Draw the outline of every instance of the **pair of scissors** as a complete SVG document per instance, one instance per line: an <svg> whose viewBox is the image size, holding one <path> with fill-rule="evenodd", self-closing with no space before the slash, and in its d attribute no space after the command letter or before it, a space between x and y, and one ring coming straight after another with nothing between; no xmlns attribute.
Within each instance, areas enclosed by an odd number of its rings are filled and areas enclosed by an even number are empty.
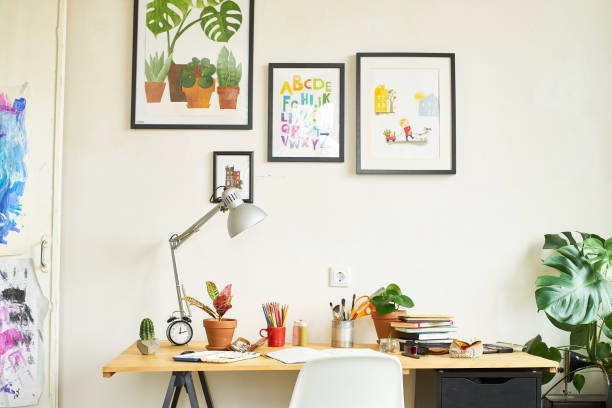
<svg viewBox="0 0 612 408"><path fill-rule="evenodd" d="M353 308L352 308L350 317L352 321L353 320L360 318L367 315L371 315L374 310L374 306L370 302L370 297L365 295L359 297L355 300Z"/></svg>

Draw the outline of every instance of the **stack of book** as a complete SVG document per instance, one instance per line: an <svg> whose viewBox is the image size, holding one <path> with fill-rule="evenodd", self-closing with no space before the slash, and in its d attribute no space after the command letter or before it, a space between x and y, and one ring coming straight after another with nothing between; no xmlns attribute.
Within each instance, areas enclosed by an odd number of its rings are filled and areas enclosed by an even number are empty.
<svg viewBox="0 0 612 408"><path fill-rule="evenodd" d="M404 350L405 345L412 346L416 346L418 354L439 353L443 353L447 351L453 339L453 336L457 329L454 324L452 315L428 314L408 314L400 316L400 322L392 322L391 325L396 331L397 337L400 341L401 350Z"/></svg>

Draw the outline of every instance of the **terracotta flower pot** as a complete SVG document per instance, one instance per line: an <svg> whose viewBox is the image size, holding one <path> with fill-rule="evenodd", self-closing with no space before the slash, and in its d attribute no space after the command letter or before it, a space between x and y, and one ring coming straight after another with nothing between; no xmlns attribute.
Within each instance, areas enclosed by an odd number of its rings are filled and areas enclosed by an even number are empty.
<svg viewBox="0 0 612 408"><path fill-rule="evenodd" d="M193 86L189 88L182 87L183 92L185 95L187 102L187 108L209 108L211 96L215 89L215 81L213 78L213 83L211 87L205 88L201 88L197 83Z"/></svg>
<svg viewBox="0 0 612 408"><path fill-rule="evenodd" d="M375 312L371 315L374 322L375 328L379 339L389 337L396 338L396 332L390 325L391 322L397 322L401 321L399 318L400 315L404 315L406 312L402 310L386 314L379 314Z"/></svg>
<svg viewBox="0 0 612 408"><path fill-rule="evenodd" d="M240 87L232 86L217 86L217 92L219 100L219 105L220 109L236 109L237 103L237 99L240 91Z"/></svg>
<svg viewBox="0 0 612 408"><path fill-rule="evenodd" d="M186 98L182 90L180 79L180 73L182 69L186 67L186 64L178 64L172 63L169 70L168 75L168 82L169 86L170 98L171 102L185 102Z"/></svg>
<svg viewBox="0 0 612 408"><path fill-rule="evenodd" d="M235 330L237 326L237 319L228 319L224 318L220 320L211 318L203 319L203 323L208 341L207 350L224 350L228 348L232 341Z"/></svg>
<svg viewBox="0 0 612 408"><path fill-rule="evenodd" d="M165 82L150 82L146 81L145 84L145 91L146 99L148 103L160 103L166 84Z"/></svg>

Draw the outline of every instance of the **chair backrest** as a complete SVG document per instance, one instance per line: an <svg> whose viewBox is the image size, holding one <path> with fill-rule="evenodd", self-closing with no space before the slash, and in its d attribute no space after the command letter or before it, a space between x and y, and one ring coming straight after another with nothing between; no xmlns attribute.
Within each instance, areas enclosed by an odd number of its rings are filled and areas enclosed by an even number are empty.
<svg viewBox="0 0 612 408"><path fill-rule="evenodd" d="M402 367L397 358L381 354L372 355L333 355L316 358L307 362L299 373L293 392L289 408L354 408L367 407L404 408Z"/></svg>

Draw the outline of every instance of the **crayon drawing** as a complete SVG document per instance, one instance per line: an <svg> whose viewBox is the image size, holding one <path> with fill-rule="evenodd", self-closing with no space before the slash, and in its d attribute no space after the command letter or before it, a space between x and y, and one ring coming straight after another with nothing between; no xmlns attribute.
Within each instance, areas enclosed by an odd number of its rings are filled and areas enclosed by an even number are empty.
<svg viewBox="0 0 612 408"><path fill-rule="evenodd" d="M25 114L26 102L25 98L17 98L11 101L5 92L0 91L0 244L7 245L7 235L11 232L19 232L20 230L17 224L17 218L21 213L22 208L21 201L27 176L25 161L25 157L27 150L27 138L25 126Z"/></svg>
<svg viewBox="0 0 612 408"><path fill-rule="evenodd" d="M12 259L0 261L0 407L17 407L36 404L44 387L44 381L45 349L42 336L42 327L48 308L48 301L43 295L38 282L31 259Z"/></svg>

